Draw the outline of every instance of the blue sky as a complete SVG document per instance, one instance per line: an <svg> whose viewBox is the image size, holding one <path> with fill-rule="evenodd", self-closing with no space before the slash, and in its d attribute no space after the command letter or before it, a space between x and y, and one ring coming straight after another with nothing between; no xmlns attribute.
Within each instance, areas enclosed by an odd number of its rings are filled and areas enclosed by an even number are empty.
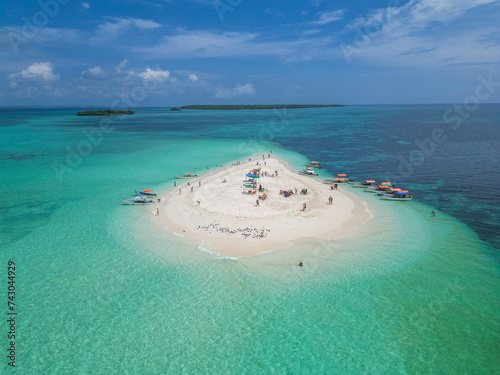
<svg viewBox="0 0 500 375"><path fill-rule="evenodd" d="M418 0L362 1L292 0L283 1L219 0L122 0L100 1L49 0L4 3L0 17L0 105L81 105L109 107L127 101L135 106L162 106L213 103L322 103L367 104L440 103L462 102L472 95L483 80L500 83L500 0ZM483 102L500 102L500 85L490 84L488 94L480 96Z"/></svg>

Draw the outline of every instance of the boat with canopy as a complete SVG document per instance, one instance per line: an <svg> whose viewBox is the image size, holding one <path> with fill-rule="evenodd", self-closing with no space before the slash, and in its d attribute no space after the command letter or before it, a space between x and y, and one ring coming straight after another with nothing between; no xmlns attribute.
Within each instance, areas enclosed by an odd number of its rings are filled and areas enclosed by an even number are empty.
<svg viewBox="0 0 500 375"><path fill-rule="evenodd" d="M158 195L154 193L151 193L155 190L149 189L145 189L141 191L136 191L134 190L136 195L141 196L150 196L155 197Z"/></svg>
<svg viewBox="0 0 500 375"><path fill-rule="evenodd" d="M305 163L306 167L311 167L321 169L322 167L323 166L316 161L312 161L308 163Z"/></svg>
<svg viewBox="0 0 500 375"><path fill-rule="evenodd" d="M408 201L412 200L412 195L409 191L405 190L400 190L402 191L396 191L391 194L393 195L382 195L380 199L389 200L404 201Z"/></svg>
<svg viewBox="0 0 500 375"><path fill-rule="evenodd" d="M354 183L353 186L357 188L366 188L368 187L377 185L377 184L375 180L365 180L361 182Z"/></svg>

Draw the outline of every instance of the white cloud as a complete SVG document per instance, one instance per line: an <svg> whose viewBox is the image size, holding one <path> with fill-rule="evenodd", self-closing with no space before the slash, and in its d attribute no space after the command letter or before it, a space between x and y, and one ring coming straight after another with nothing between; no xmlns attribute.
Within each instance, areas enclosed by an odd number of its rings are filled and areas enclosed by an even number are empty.
<svg viewBox="0 0 500 375"><path fill-rule="evenodd" d="M151 20L127 17L129 18L107 17L107 20L100 24L95 32L95 36L90 41L94 43L100 43L115 39L131 29L136 28L140 30L151 30L163 26Z"/></svg>
<svg viewBox="0 0 500 375"><path fill-rule="evenodd" d="M95 66L97 67L91 68L86 70L81 73L85 78L101 78L105 77L105 74L104 70L99 66Z"/></svg>
<svg viewBox="0 0 500 375"><path fill-rule="evenodd" d="M250 83L246 83L248 84L241 86L243 85L237 84L234 88L230 89L225 88L219 89L218 89L215 95L216 98L232 98L244 96L252 96L255 92L255 91L252 84Z"/></svg>
<svg viewBox="0 0 500 375"><path fill-rule="evenodd" d="M128 64L128 61L125 57L115 68L116 72L119 73L124 73L126 72L126 68Z"/></svg>
<svg viewBox="0 0 500 375"><path fill-rule="evenodd" d="M339 9L341 10L330 11L326 11L320 14L319 20L318 20L312 23L316 24L320 24L321 25L341 20L343 17L346 11L345 9Z"/></svg>
<svg viewBox="0 0 500 375"><path fill-rule="evenodd" d="M190 81L194 82L199 81L199 77L194 74L190 74L188 78Z"/></svg>
<svg viewBox="0 0 500 375"><path fill-rule="evenodd" d="M90 4L87 2L82 2L81 4L84 9L88 10L90 8Z"/></svg>
<svg viewBox="0 0 500 375"><path fill-rule="evenodd" d="M310 38L288 41L275 41L263 40L259 34L251 33L239 33L235 32L215 33L210 31L200 30L193 31L181 31L175 35L165 36L159 44L149 47L145 47L133 48L132 51L139 53L143 56L156 59L165 57L170 59L175 58L202 58L225 57L268 56L287 56L298 53L305 48L314 47L323 44L324 40Z"/></svg>
<svg viewBox="0 0 500 375"><path fill-rule="evenodd" d="M41 62L39 63L35 63L18 73L14 73L9 75L9 79L14 80L18 80L45 81L55 81L59 79L59 75L54 73L52 64L48 62Z"/></svg>
<svg viewBox="0 0 500 375"><path fill-rule="evenodd" d="M170 72L167 70L162 70L160 69L156 70L152 70L148 68L143 72L138 75L146 81L150 81L160 83L165 81L168 80L170 76Z"/></svg>
<svg viewBox="0 0 500 375"><path fill-rule="evenodd" d="M461 18L469 11L479 6L500 1L498 0L411 0L403 6L377 9L357 19L345 28L344 33L352 36L352 42L341 46L344 56L348 59L358 57L367 59L374 63L393 64L400 66L428 66L444 65L452 63L459 64L491 63L498 61L500 52L494 46L481 44L481 39L489 33L498 32L499 28L495 26L488 26L487 22L482 26L473 25L469 27L466 22L459 25L455 21ZM414 58L417 53L419 58Z"/></svg>

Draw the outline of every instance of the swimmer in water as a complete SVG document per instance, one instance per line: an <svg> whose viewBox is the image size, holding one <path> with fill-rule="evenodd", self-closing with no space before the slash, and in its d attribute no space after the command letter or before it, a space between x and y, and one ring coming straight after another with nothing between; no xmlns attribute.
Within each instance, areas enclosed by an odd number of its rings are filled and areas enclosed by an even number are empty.
<svg viewBox="0 0 500 375"><path fill-rule="evenodd" d="M303 266L303 262L301 260L299 263L300 268L301 267Z"/></svg>
<svg viewBox="0 0 500 375"><path fill-rule="evenodd" d="M436 216L435 210L434 212L433 210L431 211L433 216Z"/></svg>

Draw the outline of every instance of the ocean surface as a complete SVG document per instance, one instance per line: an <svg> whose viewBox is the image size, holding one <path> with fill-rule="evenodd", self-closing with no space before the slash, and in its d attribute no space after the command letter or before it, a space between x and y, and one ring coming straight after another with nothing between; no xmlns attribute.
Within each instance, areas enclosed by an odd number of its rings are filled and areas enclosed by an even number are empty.
<svg viewBox="0 0 500 375"><path fill-rule="evenodd" d="M138 108L133 116L79 117L74 113L81 108L45 109L0 109L0 258L6 281L8 260L16 264L16 374L500 374L500 167L500 105L482 104L477 108L459 111L452 105L374 106L349 106L338 108L236 111L171 111L167 108ZM149 188L161 193L173 188L173 176L188 171L207 173L207 168L272 152L298 170L309 159L323 163L322 176L344 173L364 179L387 180L414 192L414 201L405 203L382 201L371 194L356 191L373 210L379 229L369 237L319 243L307 242L251 258L224 258L208 252L189 241L151 225L151 207L125 206L120 200L132 198L133 190ZM9 346L7 317L0 343L5 355ZM4 354L0 373L13 373ZM3 315L7 316L7 285L4 281ZM302 259L306 267L295 266Z"/></svg>

